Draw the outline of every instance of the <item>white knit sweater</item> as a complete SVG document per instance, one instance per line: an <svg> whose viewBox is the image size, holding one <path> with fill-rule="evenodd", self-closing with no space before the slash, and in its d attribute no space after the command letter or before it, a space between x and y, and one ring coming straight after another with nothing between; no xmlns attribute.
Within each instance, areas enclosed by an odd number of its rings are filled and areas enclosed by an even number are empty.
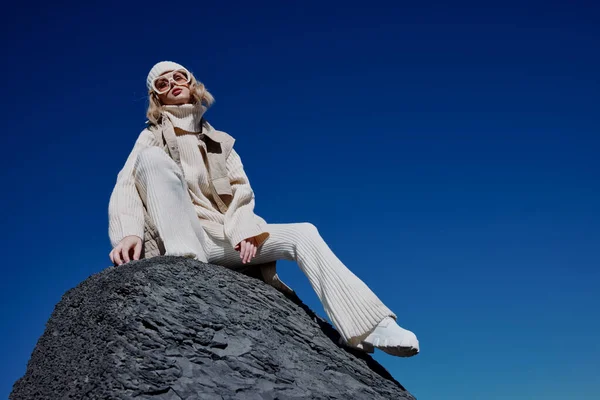
<svg viewBox="0 0 600 400"><path fill-rule="evenodd" d="M233 149L227 159L226 164L233 192L233 198L226 213L222 214L211 196L209 174L199 146L200 139L196 133L200 131L203 108L192 104L177 106L164 106L164 116L169 118L177 130L177 141L179 148L183 173L188 186L188 192L199 219L205 230L211 236L222 240L227 239L233 247L244 239L257 236L259 246L269 237L269 233L265 231L266 221L254 213L255 197L238 153ZM116 246L125 236L134 235L144 239L144 218L143 203L135 185L134 172L136 158L140 151L151 146L160 146L152 132L145 128L140 134L124 166L119 173L109 203L109 235L112 247Z"/></svg>

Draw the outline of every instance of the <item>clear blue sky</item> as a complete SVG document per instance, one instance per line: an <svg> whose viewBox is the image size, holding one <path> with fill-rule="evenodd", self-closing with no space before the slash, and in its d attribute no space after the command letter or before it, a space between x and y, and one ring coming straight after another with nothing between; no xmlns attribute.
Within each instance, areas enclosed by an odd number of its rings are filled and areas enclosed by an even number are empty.
<svg viewBox="0 0 600 400"><path fill-rule="evenodd" d="M46 2L5 10L2 27L2 194L1 198L3 273L0 292L2 309L0 396L8 395L15 380L24 374L26 363L54 307L64 292L110 264L107 215L108 200L118 173L145 123L145 76L155 61L172 60L189 67L217 99L206 116L214 126L233 135L256 194L256 212L271 223L312 221L339 258L362 279L398 314L400 324L418 334L423 353L407 360L380 353L375 358L420 399L600 399L600 292L600 107L599 8L596 2L563 1L515 2L259 2L119 2L96 9L81 1L66 6ZM279 262L281 275L317 313L324 314L315 294L294 262Z"/></svg>

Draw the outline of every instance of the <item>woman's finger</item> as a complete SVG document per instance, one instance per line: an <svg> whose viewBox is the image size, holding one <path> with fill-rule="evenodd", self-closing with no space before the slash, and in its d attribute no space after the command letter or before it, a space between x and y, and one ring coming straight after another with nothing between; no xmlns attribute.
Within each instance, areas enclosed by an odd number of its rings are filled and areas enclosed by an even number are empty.
<svg viewBox="0 0 600 400"><path fill-rule="evenodd" d="M252 245L250 241L247 241L246 244L246 250L244 258L244 263L247 263L248 261L249 256L251 252L251 249Z"/></svg>
<svg viewBox="0 0 600 400"><path fill-rule="evenodd" d="M113 263L113 265L115 261L113 257L113 253L114 249L109 253L109 257Z"/></svg>
<svg viewBox="0 0 600 400"><path fill-rule="evenodd" d="M249 243L248 250L246 258L246 263L251 261L253 251L254 247L252 243Z"/></svg>
<svg viewBox="0 0 600 400"><path fill-rule="evenodd" d="M246 263L248 262L248 257L250 253L251 249L251 244L248 240L246 243L246 249L243 262Z"/></svg>
<svg viewBox="0 0 600 400"><path fill-rule="evenodd" d="M241 242L240 249L240 258L242 261L243 262L244 257L246 249L246 244L245 240Z"/></svg>
<svg viewBox="0 0 600 400"><path fill-rule="evenodd" d="M117 265L121 265L122 263L120 255L121 250L121 246L117 246L114 250L114 255L115 261Z"/></svg>
<svg viewBox="0 0 600 400"><path fill-rule="evenodd" d="M129 245L127 245L123 250L123 258L125 263L129 262L130 260L129 254L131 249Z"/></svg>
<svg viewBox="0 0 600 400"><path fill-rule="evenodd" d="M136 244L134 251L134 260L139 260L141 253L142 245L141 241L137 241Z"/></svg>

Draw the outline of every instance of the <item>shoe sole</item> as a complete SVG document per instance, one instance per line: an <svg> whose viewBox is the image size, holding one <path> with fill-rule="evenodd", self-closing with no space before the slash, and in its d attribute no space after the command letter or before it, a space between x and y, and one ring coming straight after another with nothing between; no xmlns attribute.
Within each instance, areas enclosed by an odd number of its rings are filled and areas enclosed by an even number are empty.
<svg viewBox="0 0 600 400"><path fill-rule="evenodd" d="M416 355L420 352L416 348L410 347L377 347L381 350L388 354L399 357L411 357Z"/></svg>
<svg viewBox="0 0 600 400"><path fill-rule="evenodd" d="M383 351L388 354L400 357L411 357L419 353L418 349L411 346L408 347L404 346L388 346L388 342L387 339L383 341L385 343L380 343L378 338L374 340L376 340L377 344L373 344L364 342L361 343L364 345L371 346L371 348L375 347Z"/></svg>
<svg viewBox="0 0 600 400"><path fill-rule="evenodd" d="M420 351L413 347L406 347L390 346L392 347L384 346L377 346L377 348L386 353L394 356L403 357L411 357L417 355ZM366 342L361 342L357 347L349 346L347 343L346 346L352 348L357 349L369 354L374 354L376 346Z"/></svg>

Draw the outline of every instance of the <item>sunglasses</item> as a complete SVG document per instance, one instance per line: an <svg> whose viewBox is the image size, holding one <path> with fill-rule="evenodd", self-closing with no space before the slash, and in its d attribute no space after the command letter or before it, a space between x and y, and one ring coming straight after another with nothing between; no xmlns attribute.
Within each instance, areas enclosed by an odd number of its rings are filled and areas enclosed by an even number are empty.
<svg viewBox="0 0 600 400"><path fill-rule="evenodd" d="M178 69L157 77L152 81L152 87L156 93L161 94L165 93L170 90L171 86L171 81L178 85L183 85L189 83L191 79L191 75L187 70L183 69Z"/></svg>

